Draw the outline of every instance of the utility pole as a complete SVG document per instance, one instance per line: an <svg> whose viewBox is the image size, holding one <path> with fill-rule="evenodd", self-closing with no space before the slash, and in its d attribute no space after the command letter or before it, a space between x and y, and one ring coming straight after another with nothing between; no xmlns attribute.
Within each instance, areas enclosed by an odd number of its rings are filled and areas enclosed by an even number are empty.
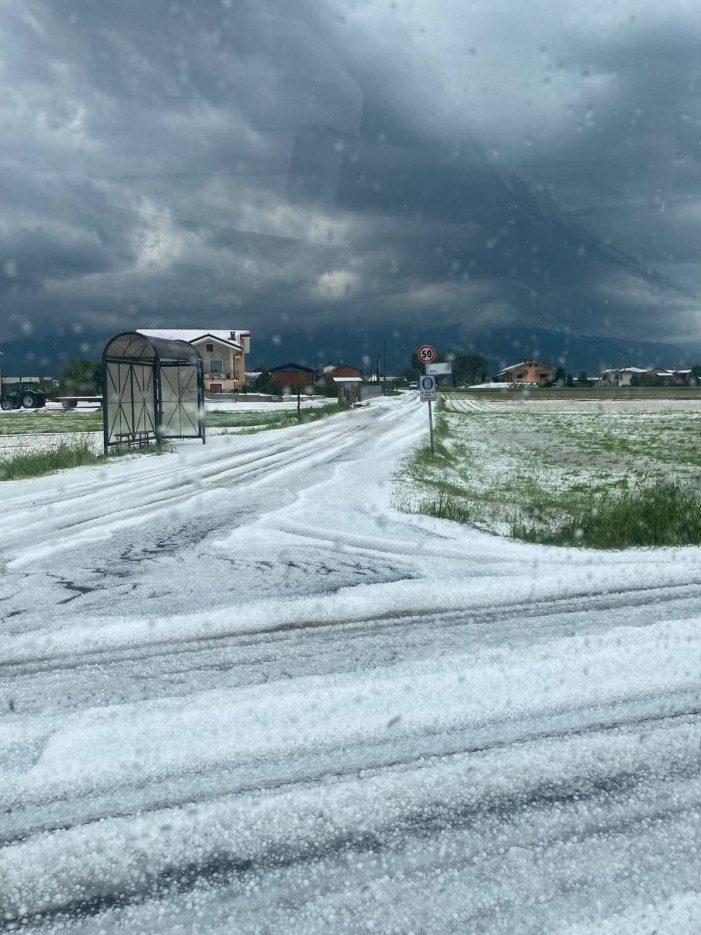
<svg viewBox="0 0 701 935"><path fill-rule="evenodd" d="M383 396L387 394L387 388L386 390L387 382L387 372L386 349L386 340L383 344Z"/></svg>

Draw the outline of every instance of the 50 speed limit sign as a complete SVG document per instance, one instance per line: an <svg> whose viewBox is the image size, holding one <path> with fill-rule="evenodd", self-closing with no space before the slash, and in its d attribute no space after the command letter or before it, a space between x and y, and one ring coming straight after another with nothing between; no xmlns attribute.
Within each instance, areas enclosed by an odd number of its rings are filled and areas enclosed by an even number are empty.
<svg viewBox="0 0 701 935"><path fill-rule="evenodd" d="M436 356L436 351L431 345L422 345L418 350L417 355L420 362L425 364L433 362Z"/></svg>

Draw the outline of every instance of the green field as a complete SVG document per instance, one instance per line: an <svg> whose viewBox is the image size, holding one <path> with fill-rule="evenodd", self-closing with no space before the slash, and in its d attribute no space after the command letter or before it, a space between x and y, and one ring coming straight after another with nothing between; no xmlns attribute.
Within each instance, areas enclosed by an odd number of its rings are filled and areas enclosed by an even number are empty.
<svg viewBox="0 0 701 935"><path fill-rule="evenodd" d="M18 435L57 434L101 431L103 423L102 412L77 412L73 410L35 410L31 411L5 412L0 413L0 435Z"/></svg>
<svg viewBox="0 0 701 935"><path fill-rule="evenodd" d="M697 491L701 482L701 412L627 411L543 412L524 404L509 410L454 412L443 409L437 414L435 455L425 448L416 451L403 463L395 478L395 502L401 509L457 520L494 533L535 541L618 547L628 544L695 543L697 533L690 530L696 522ZM676 531L671 541L664 531L640 535L639 525L652 526L651 513L638 523L639 517L652 501L658 514L668 513ZM605 534L588 522L593 515L599 528L616 507L617 523L636 528L619 541L612 526ZM688 522L680 524L673 511L682 511ZM664 499L655 495L660 489L673 492ZM620 508L627 505L629 512L624 515Z"/></svg>

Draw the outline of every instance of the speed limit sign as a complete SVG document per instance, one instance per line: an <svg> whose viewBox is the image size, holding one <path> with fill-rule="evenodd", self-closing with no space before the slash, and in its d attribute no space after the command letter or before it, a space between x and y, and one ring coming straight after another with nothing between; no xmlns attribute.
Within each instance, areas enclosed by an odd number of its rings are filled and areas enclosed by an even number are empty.
<svg viewBox="0 0 701 935"><path fill-rule="evenodd" d="M425 364L433 362L436 356L436 351L431 345L423 345L418 350L417 355L420 362Z"/></svg>

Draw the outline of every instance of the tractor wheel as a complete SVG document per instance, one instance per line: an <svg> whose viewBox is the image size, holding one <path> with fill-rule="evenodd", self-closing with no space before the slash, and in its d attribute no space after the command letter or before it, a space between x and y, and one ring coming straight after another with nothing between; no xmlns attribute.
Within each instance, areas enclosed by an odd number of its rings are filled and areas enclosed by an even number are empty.
<svg viewBox="0 0 701 935"><path fill-rule="evenodd" d="M8 399L3 399L0 403L1 410L7 411L13 408L12 402Z"/></svg>
<svg viewBox="0 0 701 935"><path fill-rule="evenodd" d="M21 401L24 408L30 409L35 407L35 397L31 393L23 394Z"/></svg>

